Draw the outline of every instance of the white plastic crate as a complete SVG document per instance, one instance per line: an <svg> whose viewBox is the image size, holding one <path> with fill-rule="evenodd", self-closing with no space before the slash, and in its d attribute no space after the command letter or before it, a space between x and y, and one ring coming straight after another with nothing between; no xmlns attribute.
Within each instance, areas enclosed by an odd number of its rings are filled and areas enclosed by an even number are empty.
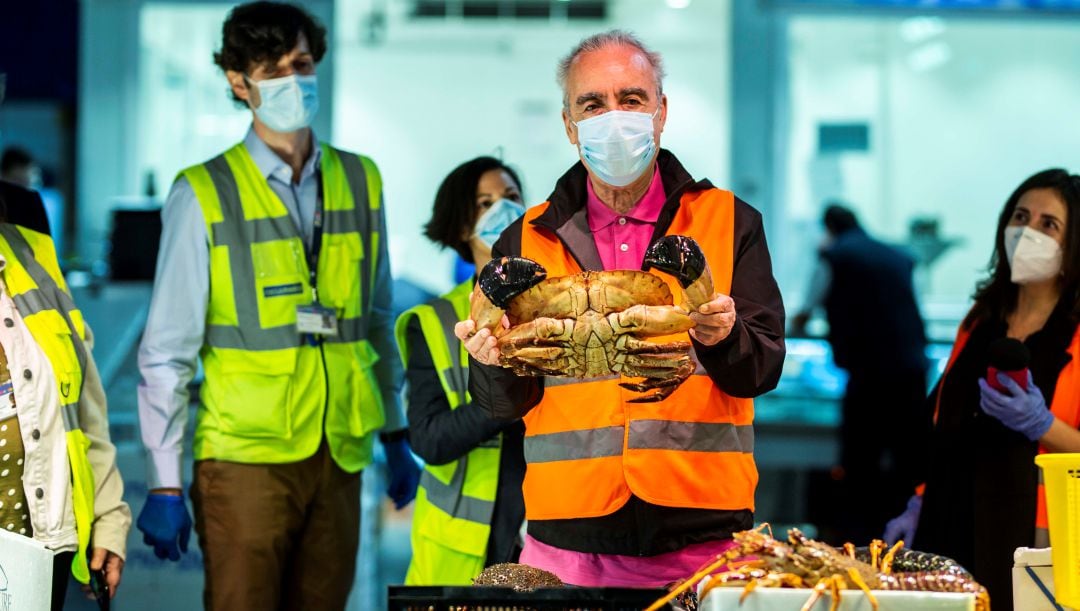
<svg viewBox="0 0 1080 611"><path fill-rule="evenodd" d="M1014 566L1012 574L1014 609L1022 611L1058 611L1052 598L1054 591L1054 580L1051 548L1017 548L1014 553ZM1059 607L1064 611L1073 611L1072 607Z"/></svg>

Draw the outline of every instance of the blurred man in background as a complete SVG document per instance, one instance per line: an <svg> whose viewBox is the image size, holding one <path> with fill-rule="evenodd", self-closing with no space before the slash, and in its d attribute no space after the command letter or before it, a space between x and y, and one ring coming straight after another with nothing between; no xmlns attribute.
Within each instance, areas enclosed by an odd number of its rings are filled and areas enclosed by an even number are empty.
<svg viewBox="0 0 1080 611"><path fill-rule="evenodd" d="M381 178L372 160L319 143L309 126L318 108L316 68L327 48L326 30L298 5L257 1L234 8L224 24L222 46L214 59L226 76L235 100L252 111L252 126L244 141L208 162L183 170L173 186L163 210L163 231L152 303L138 359L143 379L139 392L140 425L148 454L150 493L136 524L159 557L176 560L187 547L191 524L182 495L181 452L188 407L187 387L201 355L205 375L194 441L193 508L206 571L204 601L207 609L344 609L353 580L359 539L361 472L372 460L375 433L384 427L391 432L380 435L391 472L390 495L399 509L412 501L420 474L406 439L399 395L403 369L396 351Z"/></svg>
<svg viewBox="0 0 1080 611"><path fill-rule="evenodd" d="M30 154L21 147L8 147L0 155L0 212L8 223L22 226L50 236L50 226L40 194L33 190L40 180L40 171ZM2 106L6 88L6 75L0 72L0 106Z"/></svg>
<svg viewBox="0 0 1080 611"><path fill-rule="evenodd" d="M832 476L842 482L843 495L837 500L840 507L851 507L836 514L837 539L863 542L881 535L884 522L903 508L908 493L916 483L912 478L920 410L926 395L926 337L913 286L914 261L909 255L868 235L850 209L834 204L827 207L822 218L827 234L804 308L792 318L793 334L802 334L814 310L823 306L829 326L828 338L836 365L849 373L842 409L840 466Z"/></svg>
<svg viewBox="0 0 1080 611"><path fill-rule="evenodd" d="M19 147L7 147L0 156L0 179L17 185L27 189L34 189L40 184L40 169L28 151Z"/></svg>

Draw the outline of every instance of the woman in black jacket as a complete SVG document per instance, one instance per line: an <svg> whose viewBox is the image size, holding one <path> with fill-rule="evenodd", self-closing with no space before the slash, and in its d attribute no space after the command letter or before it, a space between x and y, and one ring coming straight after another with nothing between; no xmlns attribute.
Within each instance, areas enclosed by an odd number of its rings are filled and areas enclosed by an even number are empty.
<svg viewBox="0 0 1080 611"><path fill-rule="evenodd" d="M1044 503L1034 458L1038 452L1080 452L1080 408L1074 400L1080 380L1080 177L1053 168L1026 179L1009 198L999 219L989 278L978 286L972 310L962 324L946 371L930 396L927 417L931 429L923 489L909 501L907 510L887 525L886 538L915 540L918 549L952 557L968 568L989 591L996 610L1012 608L1011 571L1014 548L1046 544ZM1003 337L1021 341L1030 353L1028 371L1017 382L1002 374L989 376L990 352L1001 349Z"/></svg>
<svg viewBox="0 0 1080 611"><path fill-rule="evenodd" d="M398 339L406 366L409 431L412 450L427 463L418 492L412 532L413 556L406 579L408 585L444 585L467 584L487 565L516 561L520 552L519 531L525 515L521 487L525 468L523 446L524 427L520 421L493 421L486 410L470 402L467 393L467 355L453 333L453 324L467 316L473 282L471 278L444 296L406 312L397 323ZM479 270L491 259L491 245L508 225L523 214L520 182L515 172L497 159L483 156L460 165L445 178L435 198L433 215L424 232L431 241L454 250Z"/></svg>

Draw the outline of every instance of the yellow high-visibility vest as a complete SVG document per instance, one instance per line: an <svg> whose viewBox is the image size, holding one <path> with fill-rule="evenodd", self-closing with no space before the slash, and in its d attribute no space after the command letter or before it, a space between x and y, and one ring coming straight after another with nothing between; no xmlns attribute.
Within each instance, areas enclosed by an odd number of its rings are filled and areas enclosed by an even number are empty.
<svg viewBox="0 0 1080 611"><path fill-rule="evenodd" d="M88 455L90 441L80 428L79 405L88 356L85 344L85 324L81 313L72 300L59 267L54 245L49 236L15 225L0 222L0 252L7 262L3 275L8 291L27 327L50 363L58 389L72 480L73 508L77 532L78 550L72 562L72 574L82 584L90 583L86 554L94 518L95 483Z"/></svg>
<svg viewBox="0 0 1080 611"><path fill-rule="evenodd" d="M242 143L210 161L183 171L201 206L210 242L210 295L202 357L205 373L194 441L195 459L211 458L244 463L282 463L299 461L314 454L325 434L333 458L344 471L357 472L370 463L375 431L384 424L382 397L372 368L379 357L367 339L380 239L384 230L380 207L381 178L372 160L322 145L321 172L324 228L318 262L317 291L319 304L337 311L338 335L316 345L308 344L296 329L297 307L314 303L303 239L283 203L271 188Z"/></svg>
<svg viewBox="0 0 1080 611"><path fill-rule="evenodd" d="M405 580L406 585L471 585L472 581L484 568L498 483L502 433L500 433L459 459L442 465L425 465L415 501L411 535L412 557ZM468 354L453 332L454 325L468 316L472 283L470 279L432 302L414 307L401 315L396 323L396 336L401 354L407 368L409 355L405 336L408 322L414 315L418 318L443 390L452 410L470 403L468 391Z"/></svg>

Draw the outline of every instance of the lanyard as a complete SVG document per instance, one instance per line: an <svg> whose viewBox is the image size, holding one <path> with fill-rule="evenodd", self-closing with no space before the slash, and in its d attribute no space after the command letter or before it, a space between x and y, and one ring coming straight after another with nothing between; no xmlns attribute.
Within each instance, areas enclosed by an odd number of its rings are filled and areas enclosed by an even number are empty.
<svg viewBox="0 0 1080 611"><path fill-rule="evenodd" d="M322 174L320 169L316 172L317 186L317 198L315 204L312 239L310 247L306 253L309 270L309 280L312 290L313 302L318 303L317 285L318 267L324 223L324 208Z"/></svg>

